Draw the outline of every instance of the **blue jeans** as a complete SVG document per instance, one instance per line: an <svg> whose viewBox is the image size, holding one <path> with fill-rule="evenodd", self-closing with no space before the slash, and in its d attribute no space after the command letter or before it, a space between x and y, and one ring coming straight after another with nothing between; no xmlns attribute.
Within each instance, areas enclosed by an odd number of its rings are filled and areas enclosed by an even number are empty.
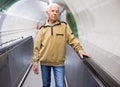
<svg viewBox="0 0 120 87"><path fill-rule="evenodd" d="M53 69L54 76L55 82L55 87L64 87L64 73L65 75L64 70L65 72L64 66L49 66L41 65L41 70L43 83L43 87L50 87L51 79L51 69Z"/></svg>

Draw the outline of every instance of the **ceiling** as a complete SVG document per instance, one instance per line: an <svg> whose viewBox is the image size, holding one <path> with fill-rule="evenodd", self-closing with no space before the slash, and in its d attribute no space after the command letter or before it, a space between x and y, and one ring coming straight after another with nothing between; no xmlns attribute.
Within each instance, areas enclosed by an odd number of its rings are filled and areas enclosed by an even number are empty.
<svg viewBox="0 0 120 87"><path fill-rule="evenodd" d="M0 0L0 12L4 12L5 11L13 4L18 1L20 0ZM39 0L47 3L50 3L51 2L60 4L62 7L64 5L65 7L64 2L63 0Z"/></svg>

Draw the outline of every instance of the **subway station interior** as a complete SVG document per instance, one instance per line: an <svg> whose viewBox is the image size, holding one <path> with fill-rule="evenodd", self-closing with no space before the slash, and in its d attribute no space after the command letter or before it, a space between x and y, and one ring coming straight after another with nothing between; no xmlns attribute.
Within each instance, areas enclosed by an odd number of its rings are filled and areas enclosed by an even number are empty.
<svg viewBox="0 0 120 87"><path fill-rule="evenodd" d="M46 11L47 6L52 3L56 3L60 5L60 10L61 14L59 20L67 22L70 26L76 37L78 38L84 49L84 51L90 54L91 58L85 58L81 59L75 51L68 45L65 47L67 48L65 66L65 87L120 87L120 30L120 0L0 0L0 87L42 87L41 73L38 75L34 74L33 69L33 52L34 44L37 33L39 29L45 22L47 18ZM51 87L55 87L54 84L54 77L52 73L52 78Z"/></svg>

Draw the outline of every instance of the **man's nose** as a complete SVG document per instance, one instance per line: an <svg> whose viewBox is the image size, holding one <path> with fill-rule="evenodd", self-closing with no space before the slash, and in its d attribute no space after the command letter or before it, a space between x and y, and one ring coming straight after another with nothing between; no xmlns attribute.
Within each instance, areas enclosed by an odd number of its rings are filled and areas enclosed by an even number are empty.
<svg viewBox="0 0 120 87"><path fill-rule="evenodd" d="M54 11L54 14L56 14L58 13Z"/></svg>

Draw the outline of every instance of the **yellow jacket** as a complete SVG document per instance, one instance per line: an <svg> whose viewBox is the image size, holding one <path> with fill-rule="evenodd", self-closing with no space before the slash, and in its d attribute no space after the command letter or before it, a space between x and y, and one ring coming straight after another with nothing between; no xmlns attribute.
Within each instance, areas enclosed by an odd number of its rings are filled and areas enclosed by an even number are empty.
<svg viewBox="0 0 120 87"><path fill-rule="evenodd" d="M34 57L33 59L34 63L38 63L40 60L40 64L45 65L53 66L57 66L64 65L66 50L66 42L74 48L76 52L83 50L83 49L79 42L72 32L68 24L64 22L57 21L57 22L52 25L49 25L46 21L46 24L40 28L40 31L39 29L35 44L34 49Z"/></svg>

